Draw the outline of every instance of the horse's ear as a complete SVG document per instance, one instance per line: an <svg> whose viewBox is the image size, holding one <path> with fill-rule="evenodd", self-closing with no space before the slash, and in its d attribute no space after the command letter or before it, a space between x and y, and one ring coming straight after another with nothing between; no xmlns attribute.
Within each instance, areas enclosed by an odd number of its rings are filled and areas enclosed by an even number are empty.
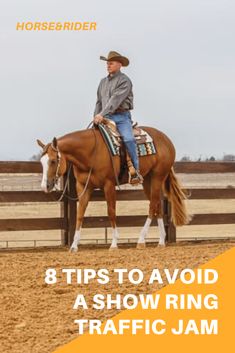
<svg viewBox="0 0 235 353"><path fill-rule="evenodd" d="M37 142L39 146L43 149L45 146L45 144L44 144L38 139L37 138Z"/></svg>
<svg viewBox="0 0 235 353"><path fill-rule="evenodd" d="M56 150L57 146L57 141L56 137L54 137L52 143L53 146Z"/></svg>

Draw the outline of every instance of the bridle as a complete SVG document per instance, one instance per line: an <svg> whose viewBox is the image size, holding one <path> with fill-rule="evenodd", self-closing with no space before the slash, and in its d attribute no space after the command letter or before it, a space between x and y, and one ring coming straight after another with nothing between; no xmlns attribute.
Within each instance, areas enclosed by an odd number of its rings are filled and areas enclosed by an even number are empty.
<svg viewBox="0 0 235 353"><path fill-rule="evenodd" d="M97 138L93 126L92 129L95 139L95 145L93 151L92 158L92 162L93 162L89 170L89 171L85 185L85 186L82 192L76 197L72 197L65 193L67 189L69 180L70 173L73 165L70 161L69 166L65 182L62 193L57 202L62 200L64 196L73 201L79 201L79 199L83 196L87 189L88 185L91 175L93 169L93 165L95 160L97 147ZM60 191L60 190L57 186L58 181L60 176L59 171L61 163L61 154L58 148L58 146L55 147L52 141L51 145L52 149L56 152L57 152L57 165L55 177L55 186L58 191ZM87 129L91 125L92 121L88 126Z"/></svg>
<svg viewBox="0 0 235 353"><path fill-rule="evenodd" d="M55 177L54 180L55 178L55 184L57 184L59 179L59 172L61 161L61 154L57 146L56 149L53 144L54 143L51 143L51 147L56 153L57 151L57 165Z"/></svg>
<svg viewBox="0 0 235 353"><path fill-rule="evenodd" d="M72 164L70 161L66 179L62 193L57 202L62 200L64 196L73 201L79 201L79 199L83 196L87 189L88 185L91 175L93 169L93 165L95 160L97 147L97 139L94 129L95 131L94 125L91 129L93 132L95 139L95 144L92 157L93 161L92 165L91 165L83 191L76 197L72 197L65 193L67 189L69 180L70 172L71 172ZM58 181L60 177L59 172L60 167L61 163L61 154L58 148L58 146L55 147L51 141L51 147L56 153L57 151L57 166L55 176L55 185L54 185L57 190L60 191L60 190L57 186ZM110 149L109 152L111 159L112 165L114 172L117 185L120 191L120 185L116 173ZM87 127L87 130L93 122L92 120Z"/></svg>

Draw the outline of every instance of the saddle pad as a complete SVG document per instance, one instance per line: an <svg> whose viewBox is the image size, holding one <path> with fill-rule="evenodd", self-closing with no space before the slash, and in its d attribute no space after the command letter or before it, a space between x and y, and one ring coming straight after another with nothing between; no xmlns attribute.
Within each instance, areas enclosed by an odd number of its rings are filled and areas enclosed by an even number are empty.
<svg viewBox="0 0 235 353"><path fill-rule="evenodd" d="M117 145L117 142L113 140L115 140L115 138L110 132L106 125L105 125L101 123L97 125L109 149L114 156L116 155L120 155L120 145Z"/></svg>
<svg viewBox="0 0 235 353"><path fill-rule="evenodd" d="M109 128L105 125L101 123L101 124L98 125L100 131L108 147L112 154L113 155L120 155L120 144L117 138L112 134L110 132ZM156 154L156 149L153 141L149 134L146 133L148 136L147 142L143 143L137 143L137 151L138 157L149 155Z"/></svg>

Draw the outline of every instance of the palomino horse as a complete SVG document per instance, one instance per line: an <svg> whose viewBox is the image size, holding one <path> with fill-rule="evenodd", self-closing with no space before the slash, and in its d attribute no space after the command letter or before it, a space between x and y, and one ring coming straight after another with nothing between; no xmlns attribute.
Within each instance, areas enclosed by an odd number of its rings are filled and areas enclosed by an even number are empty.
<svg viewBox="0 0 235 353"><path fill-rule="evenodd" d="M119 176L120 168L120 156L114 156L112 162L108 149L98 128L93 128L70 133L58 138L54 138L52 142L45 145L39 140L37 140L38 144L43 148L42 155L40 160L43 168L43 174L41 186L46 193L51 192L57 182L57 179L67 171L69 162L73 164L73 169L76 180L76 186L77 194L80 195L77 214L76 229L72 245L70 251L77 251L85 211L94 188L99 188L103 190L107 204L107 210L112 228L112 240L111 249L116 248L119 235L116 223L116 183L115 173ZM156 154L140 157L140 171L144 179L143 185L144 191L149 201L149 213L145 223L140 233L137 246L141 247L145 247L145 240L153 217L157 217L160 234L160 238L159 245L165 245L165 240L166 234L163 221L163 215L161 201L161 189L172 204L172 217L173 223L177 226L187 224L190 218L185 203L186 195L177 179L173 169L173 165L175 158L175 149L169 138L163 132L151 127L140 127L149 133L153 140L157 150ZM123 179L122 184L127 182L127 176Z"/></svg>

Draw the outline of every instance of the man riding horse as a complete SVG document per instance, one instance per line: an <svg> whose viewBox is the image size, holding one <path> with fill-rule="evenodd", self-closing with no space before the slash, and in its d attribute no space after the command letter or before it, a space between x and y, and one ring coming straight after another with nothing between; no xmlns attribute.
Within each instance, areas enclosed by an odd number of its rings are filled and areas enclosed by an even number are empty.
<svg viewBox="0 0 235 353"><path fill-rule="evenodd" d="M114 51L110 51L107 58L101 55L99 59L107 61L107 70L109 74L100 81L97 92L97 100L94 113L94 123L98 125L100 123L106 118L110 119L116 123L118 131L122 137L124 143L135 169L135 173L130 176L130 184L143 183L143 178L139 170L139 163L137 151L136 141L133 134L131 114L130 112L133 108L133 100L132 83L129 77L120 70L122 66L129 66L129 59Z"/></svg>
<svg viewBox="0 0 235 353"><path fill-rule="evenodd" d="M107 64L109 75L101 80L97 93L98 97L95 110L94 124L99 124L100 129L87 129L71 132L57 138L46 144L39 140L36 141L43 150L40 160L43 168L41 188L46 192L52 192L60 177L68 173L62 196L70 197L66 193L69 172L72 166L75 178L78 203L76 226L70 250L76 252L79 244L84 216L88 204L94 189L99 189L103 190L107 205L107 211L112 229L112 241L110 249L117 249L119 234L116 217L116 187L117 183L116 176L120 174L121 166L119 154L112 156L112 163L110 163L110 154L101 131L105 122L116 123L126 145L126 149L135 167L132 179L141 182L143 177L143 187L145 194L149 201L149 211L145 223L140 232L137 247L145 248L145 243L149 228L154 218L157 218L160 235L158 245L165 246L166 233L164 225L164 214L161 193L166 196L171 203L172 210L171 219L175 226L187 225L191 218L184 200L188 198L174 171L174 165L176 151L172 141L164 133L153 127L143 126L143 130L151 139L156 149L156 153L147 153L147 148L141 155L140 161L137 157L135 140L133 137L130 111L133 107L133 100L132 85L130 79L120 71L121 66L128 66L128 59L115 52L110 52L107 59L102 57L101 59L107 60ZM127 183L127 172L123 179L122 184ZM142 142L142 137L137 142L138 149ZM139 173L139 163L141 174Z"/></svg>

